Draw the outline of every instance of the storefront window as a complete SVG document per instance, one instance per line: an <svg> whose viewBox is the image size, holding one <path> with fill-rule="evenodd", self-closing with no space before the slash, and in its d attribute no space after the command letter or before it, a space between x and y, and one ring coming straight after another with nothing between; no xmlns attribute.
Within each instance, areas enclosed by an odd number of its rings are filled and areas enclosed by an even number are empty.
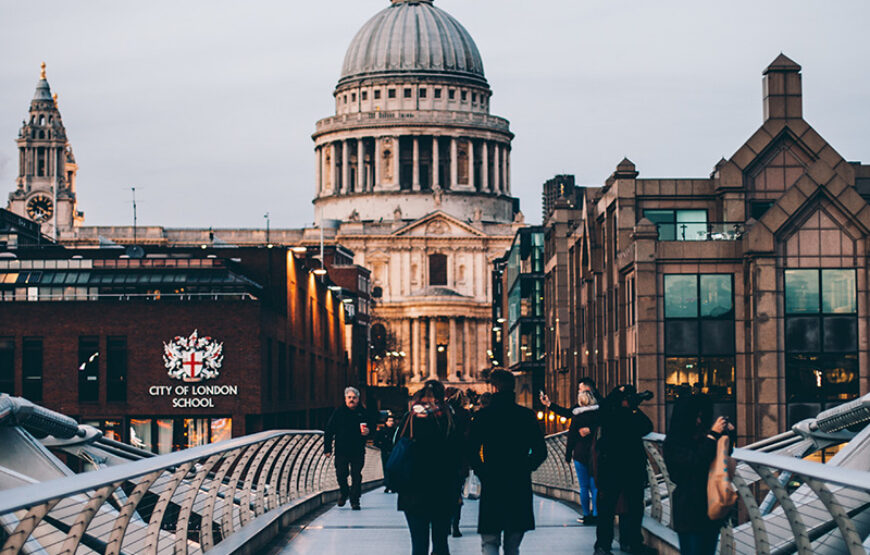
<svg viewBox="0 0 870 555"><path fill-rule="evenodd" d="M221 441L231 439L232 435L232 418L218 418L210 420L211 443L215 443Z"/></svg>
<svg viewBox="0 0 870 555"><path fill-rule="evenodd" d="M151 419L130 419L130 437L129 442L132 446L149 451L153 450Z"/></svg>
<svg viewBox="0 0 870 555"><path fill-rule="evenodd" d="M230 439L232 435L232 418L181 418L177 417L156 419L148 418L130 418L129 423L130 444L139 448L160 454ZM100 429L116 429L120 435L120 421L116 427ZM101 421L107 426L110 421Z"/></svg>

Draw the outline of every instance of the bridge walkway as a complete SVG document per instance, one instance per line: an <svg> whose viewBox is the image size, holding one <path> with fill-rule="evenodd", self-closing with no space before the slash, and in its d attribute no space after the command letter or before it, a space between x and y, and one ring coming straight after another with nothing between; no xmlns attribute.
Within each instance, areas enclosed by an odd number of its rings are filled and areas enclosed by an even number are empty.
<svg viewBox="0 0 870 555"><path fill-rule="evenodd" d="M356 555L378 555L410 553L410 537L403 514L396 509L396 495L383 493L381 488L363 495L361 511L351 511L349 504L342 508L333 507L272 544L266 554L271 555L306 555L314 553L352 553ZM576 521L578 514L566 504L535 496L536 530L526 534L521 546L522 555L553 555L559 553L592 553L595 539L595 527L584 527ZM479 501L465 499L460 527L463 538L448 538L452 555L480 554L480 537L476 532Z"/></svg>

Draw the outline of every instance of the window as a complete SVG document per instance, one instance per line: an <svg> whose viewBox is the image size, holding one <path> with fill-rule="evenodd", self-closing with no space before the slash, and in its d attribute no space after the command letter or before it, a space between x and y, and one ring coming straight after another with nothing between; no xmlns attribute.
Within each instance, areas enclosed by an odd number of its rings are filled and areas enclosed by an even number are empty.
<svg viewBox="0 0 870 555"><path fill-rule="evenodd" d="M357 102L356 101L357 96L356 93L352 93L351 97L351 101L353 102Z"/></svg>
<svg viewBox="0 0 870 555"><path fill-rule="evenodd" d="M656 210L644 210L643 215L657 226L660 241L680 241L703 240L707 239L707 210Z"/></svg>
<svg viewBox="0 0 870 555"><path fill-rule="evenodd" d="M803 269L785 271L785 299L786 397L790 404L803 404L789 409L789 424L793 423L805 412L819 411L858 396L857 341L858 335L856 270L852 269Z"/></svg>
<svg viewBox="0 0 870 555"><path fill-rule="evenodd" d="M15 395L14 386L15 379L14 364L14 354L15 342L13 337L0 337L0 393L6 393L10 395Z"/></svg>
<svg viewBox="0 0 870 555"><path fill-rule="evenodd" d="M367 91L362 91L361 94L361 100L366 101L368 96Z"/></svg>
<svg viewBox="0 0 870 555"><path fill-rule="evenodd" d="M429 286L447 285L447 256L443 254L433 254L429 256Z"/></svg>
<svg viewBox="0 0 870 555"><path fill-rule="evenodd" d="M448 99L450 100L454 100L455 98L455 90L453 89L449 89L448 92Z"/></svg>
<svg viewBox="0 0 870 555"><path fill-rule="evenodd" d="M475 103L477 102L477 93L472 93L472 102Z"/></svg>
<svg viewBox="0 0 870 555"><path fill-rule="evenodd" d="M436 88L434 89L433 90L433 94L435 99L440 99L442 90L441 88Z"/></svg>
<svg viewBox="0 0 870 555"><path fill-rule="evenodd" d="M425 88L420 88L418 94L419 98L427 98L427 89Z"/></svg>
<svg viewBox="0 0 870 555"><path fill-rule="evenodd" d="M126 402L127 398L127 340L125 336L110 336L107 338L106 361L107 383L107 402Z"/></svg>
<svg viewBox="0 0 870 555"><path fill-rule="evenodd" d="M348 102L348 98L346 94L343 97L343 103L346 105Z"/></svg>
<svg viewBox="0 0 870 555"><path fill-rule="evenodd" d="M750 202L750 217L758 221L775 202L771 200L762 200L760 201L754 201Z"/></svg>
<svg viewBox="0 0 870 555"><path fill-rule="evenodd" d="M78 355L78 398L79 402L99 402L99 338L95 336L79 336Z"/></svg>
<svg viewBox="0 0 870 555"><path fill-rule="evenodd" d="M22 347L22 374L23 379L22 396L31 401L38 403L42 401L43 356L43 342L42 338L24 337Z"/></svg>
<svg viewBox="0 0 870 555"><path fill-rule="evenodd" d="M412 89L410 88L405 88L403 92L404 98L409 99L407 98L412 98Z"/></svg>
<svg viewBox="0 0 870 555"><path fill-rule="evenodd" d="M463 91L465 90L461 91L461 100L462 102L466 102L467 100L467 91Z"/></svg>
<svg viewBox="0 0 870 555"><path fill-rule="evenodd" d="M394 89L388 89L388 98L396 98L396 90Z"/></svg>
<svg viewBox="0 0 870 555"><path fill-rule="evenodd" d="M712 397L718 414L735 417L734 393L735 389L735 352L733 292L733 279L731 274L669 274L664 276L666 392L667 401L672 402L681 391L685 389L707 393Z"/></svg>
<svg viewBox="0 0 870 555"><path fill-rule="evenodd" d="M374 90L373 93L373 97L375 100L379 100L381 97L381 91L379 90Z"/></svg>

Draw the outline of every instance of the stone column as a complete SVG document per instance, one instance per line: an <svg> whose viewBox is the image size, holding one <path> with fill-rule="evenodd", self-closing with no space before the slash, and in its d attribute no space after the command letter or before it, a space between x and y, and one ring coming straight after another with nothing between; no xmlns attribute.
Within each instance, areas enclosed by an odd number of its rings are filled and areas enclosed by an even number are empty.
<svg viewBox="0 0 870 555"><path fill-rule="evenodd" d="M347 140L343 140L341 143L342 149L342 166L341 185L340 192L343 194L348 192L350 188L349 185L349 149Z"/></svg>
<svg viewBox="0 0 870 555"><path fill-rule="evenodd" d="M463 332L462 336L463 344L463 381L470 381L471 377L471 369L473 365L473 359L472 355L473 351L473 344L471 330L472 329L469 318L463 318Z"/></svg>
<svg viewBox="0 0 870 555"><path fill-rule="evenodd" d="M437 337L436 318L429 318L429 336L428 340L429 344L429 356L428 375L428 379L437 379Z"/></svg>
<svg viewBox="0 0 870 555"><path fill-rule="evenodd" d="M455 189L458 184L458 149L457 140L455 137L451 137L450 142L450 188Z"/></svg>
<svg viewBox="0 0 870 555"><path fill-rule="evenodd" d="M468 187L473 190L475 185L474 156L474 140L470 138L468 140Z"/></svg>
<svg viewBox="0 0 870 555"><path fill-rule="evenodd" d="M419 154L419 138L415 136L413 137L412 164L412 190L416 191L420 191Z"/></svg>
<svg viewBox="0 0 870 555"><path fill-rule="evenodd" d="M332 194L338 194L338 189L336 181L336 171L337 149L335 143L331 142L328 146L330 150L329 163L328 170L329 182Z"/></svg>
<svg viewBox="0 0 870 555"><path fill-rule="evenodd" d="M497 194L503 193L501 182L501 163L500 161L501 147L499 143L494 143L494 178L493 191Z"/></svg>
<svg viewBox="0 0 870 555"><path fill-rule="evenodd" d="M456 371L458 366L459 366L457 357L459 340L457 334L456 318L449 318L449 325L448 352L447 376L447 380L451 381L456 379Z"/></svg>
<svg viewBox="0 0 870 555"><path fill-rule="evenodd" d="M382 149L383 147L381 137L376 137L374 140L374 152L372 157L373 163L373 182L368 189L375 190L375 188L380 188L380 179L382 159Z"/></svg>
<svg viewBox="0 0 870 555"><path fill-rule="evenodd" d="M509 160L509 149L507 145L503 146L503 151L501 159L502 161L502 168L503 190L505 194L510 195L510 183Z"/></svg>
<svg viewBox="0 0 870 555"><path fill-rule="evenodd" d="M420 318L414 318L411 320L412 332L412 344L410 349L412 372L412 381L421 381L421 371L420 367L422 346L421 337L420 322Z"/></svg>
<svg viewBox="0 0 870 555"><path fill-rule="evenodd" d="M315 149L315 158L316 162L315 169L315 174L316 196L319 197L322 192L322 183L321 179L322 169L321 149L317 146Z"/></svg>
<svg viewBox="0 0 870 555"><path fill-rule="evenodd" d="M482 146L482 182L481 191L491 191L489 180L489 141L483 141Z"/></svg>
<svg viewBox="0 0 870 555"><path fill-rule="evenodd" d="M432 139L432 180L431 182L433 190L440 188L439 177L440 179L439 170L439 146L438 137L434 136Z"/></svg>
<svg viewBox="0 0 870 555"><path fill-rule="evenodd" d="M357 138L357 177L356 192L364 192L366 184L365 176L364 153L364 138Z"/></svg>
<svg viewBox="0 0 870 555"><path fill-rule="evenodd" d="M481 369L489 367L490 365L486 352L490 344L489 340L490 336L489 323L485 321L478 321L476 326L477 330L477 347L476 351L477 355L477 366L474 370L474 378L479 377L478 373ZM503 366L502 353L495 353L498 361Z"/></svg>

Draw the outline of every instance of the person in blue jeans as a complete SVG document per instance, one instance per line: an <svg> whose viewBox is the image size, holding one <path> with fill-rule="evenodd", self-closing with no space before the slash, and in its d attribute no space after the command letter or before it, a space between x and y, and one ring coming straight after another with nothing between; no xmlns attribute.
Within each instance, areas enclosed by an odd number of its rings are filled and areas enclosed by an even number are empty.
<svg viewBox="0 0 870 555"><path fill-rule="evenodd" d="M545 394L541 395L542 404L558 415L570 418L571 422L567 437L565 459L568 463L573 462L578 480L582 516L577 521L587 526L596 525L598 513L597 506L597 490L592 473L592 447L594 435L598 425L598 405L594 393L594 382L585 378L578 385L577 405L572 409L561 407L551 401Z"/></svg>

